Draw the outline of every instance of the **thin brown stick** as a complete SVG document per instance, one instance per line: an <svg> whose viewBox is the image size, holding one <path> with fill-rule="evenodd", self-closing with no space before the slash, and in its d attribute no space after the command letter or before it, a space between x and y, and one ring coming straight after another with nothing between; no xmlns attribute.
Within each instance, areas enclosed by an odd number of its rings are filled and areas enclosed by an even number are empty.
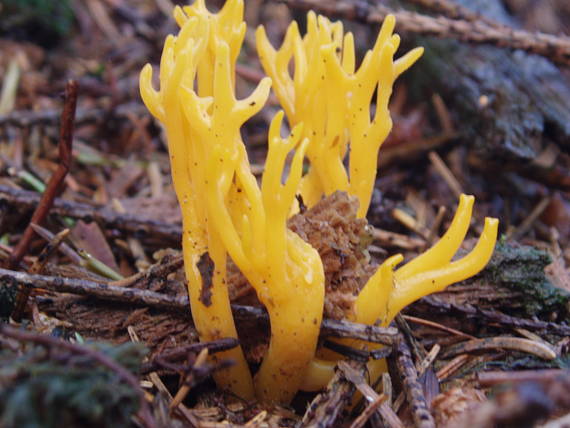
<svg viewBox="0 0 570 428"><path fill-rule="evenodd" d="M46 264L54 253L55 253L69 233L70 233L70 229L64 229L50 239L47 244L42 250L32 265L29 269L29 272L33 274L40 274L44 269ZM35 230L37 226L35 224L31 223L32 226Z"/></svg>
<svg viewBox="0 0 570 428"><path fill-rule="evenodd" d="M406 315L402 315L405 320L413 323L422 325L434 328L440 330L468 339L476 339L476 337L452 328L446 326L442 324L420 318L412 316Z"/></svg>
<svg viewBox="0 0 570 428"><path fill-rule="evenodd" d="M323 319L321 326L321 336L335 337L340 338L357 338L361 340L388 345L388 346L392 345L398 334L398 330L392 327L380 327L361 324L343 320Z"/></svg>
<svg viewBox="0 0 570 428"><path fill-rule="evenodd" d="M380 241L383 245L402 248L408 250L416 250L420 249L424 247L425 241L421 239L410 237L406 235L396 233L376 228L374 228L372 232L373 238L378 241Z"/></svg>
<svg viewBox="0 0 570 428"><path fill-rule="evenodd" d="M208 357L208 348L203 348L197 356L192 368L184 380L184 382L180 388L177 392L169 406L171 411L179 405L185 399L187 395L190 391L192 387L194 374L194 369L197 369L205 365Z"/></svg>
<svg viewBox="0 0 570 428"><path fill-rule="evenodd" d="M481 15L470 10L460 5L453 1L445 0L408 0L410 1L432 11L444 14L446 17L454 19L462 19L468 21L485 20L486 18Z"/></svg>
<svg viewBox="0 0 570 428"><path fill-rule="evenodd" d="M415 365L412 359L410 350L403 336L401 336L395 345L395 349L397 357L396 362L397 369L403 380L403 386L406 396L411 408L415 426L423 428L435 428L435 423L433 417L429 411L429 408L422 388L418 381L418 377Z"/></svg>
<svg viewBox="0 0 570 428"><path fill-rule="evenodd" d="M551 199L549 196L546 196L535 206L531 212L522 222L518 227L514 229L508 234L507 238L514 240L519 240L530 230L532 226L535 222L542 214L550 203Z"/></svg>
<svg viewBox="0 0 570 428"><path fill-rule="evenodd" d="M146 427L153 428L157 426L152 416L149 405L145 398L144 393L137 378L125 368L101 352L92 349L59 339L53 336L29 332L13 328L5 324L0 324L0 334L22 342L30 342L50 348L59 349L65 349L72 353L88 357L113 371L122 380L133 388L138 394L140 398L140 405L139 416Z"/></svg>
<svg viewBox="0 0 570 428"><path fill-rule="evenodd" d="M361 413L361 414L356 417L350 426L350 428L360 428L364 426L372 416L382 405L387 400L387 396L383 394L379 394L374 401L370 402L367 406ZM389 408L389 406L386 407Z"/></svg>
<svg viewBox="0 0 570 428"><path fill-rule="evenodd" d="M437 357L441 349L441 347L437 344L432 347L432 348L426 356L417 366L417 373L418 377L421 377L433 363ZM393 408L397 412L400 408L404 401L404 392L402 391L394 402Z"/></svg>
<svg viewBox="0 0 570 428"><path fill-rule="evenodd" d="M120 280L110 282L109 285L132 288L134 287L145 288L141 285L151 283L156 279L165 279L170 274L180 269L183 265L183 256L178 256L168 257L168 260L163 259L161 262L153 265L145 271L139 272L133 275Z"/></svg>
<svg viewBox="0 0 570 428"><path fill-rule="evenodd" d="M82 259L77 252L64 242L60 242L62 243L57 248L74 263L80 266ZM31 226L38 235L48 242L52 242L56 236L56 235L47 229L31 222ZM31 273L41 273L39 272L30 272ZM60 232L59 231L58 236Z"/></svg>
<svg viewBox="0 0 570 428"><path fill-rule="evenodd" d="M471 358L468 354L462 354L457 356L450 361L436 373L436 376L440 382L445 379L449 377L463 367Z"/></svg>
<svg viewBox="0 0 570 428"><path fill-rule="evenodd" d="M38 288L53 291L70 293L99 298L107 300L154 307L160 309L174 311L184 311L188 309L189 305L187 297L174 297L152 291L119 287L103 283L80 279L55 277L42 275L33 275L21 272L0 269L0 278L4 281L14 284L22 285L28 288Z"/></svg>
<svg viewBox="0 0 570 428"><path fill-rule="evenodd" d="M435 243L438 238L438 232L440 227L442 223L447 210L444 206L440 206L437 213L435 218L430 228L426 241L426 245L431 245Z"/></svg>
<svg viewBox="0 0 570 428"><path fill-rule="evenodd" d="M202 352L204 349L208 349L209 354L225 351L239 346L239 340L235 338L223 338L212 341L195 343L171 349L154 357L152 361L147 362L143 362L140 372L145 374L157 370L161 367L160 363L165 361L170 362L187 358L190 354Z"/></svg>
<svg viewBox="0 0 570 428"><path fill-rule="evenodd" d="M435 151L430 151L428 156L432 164L436 170L444 180L450 189L458 199L464 192L461 185L457 179L449 168L441 158Z"/></svg>
<svg viewBox="0 0 570 428"><path fill-rule="evenodd" d="M303 10L312 10L331 17L354 20L368 24L380 24L389 13L395 15L400 31L443 38L452 38L467 42L483 44L491 44L501 47L523 50L530 53L541 55L559 64L568 66L570 62L570 37L520 30L516 30L508 26L480 19L471 21L463 19L451 19L440 16L432 17L404 10L397 11L382 5L369 5L363 2L348 2L344 1L330 2L324 2L317 0L282 0L290 7Z"/></svg>
<svg viewBox="0 0 570 428"><path fill-rule="evenodd" d="M61 116L60 135L58 146L60 161L56 170L49 181L38 205L22 237L8 259L8 269L17 269L22 259L27 252L32 239L35 233L31 225L33 223L40 225L44 222L52 206L56 196L64 182L64 180L70 169L72 158L72 149L74 122L77 100L78 86L76 81L70 79L66 86L64 108ZM17 321L21 319L29 296L30 290L29 288L18 289L15 306L12 314L12 318Z"/></svg>

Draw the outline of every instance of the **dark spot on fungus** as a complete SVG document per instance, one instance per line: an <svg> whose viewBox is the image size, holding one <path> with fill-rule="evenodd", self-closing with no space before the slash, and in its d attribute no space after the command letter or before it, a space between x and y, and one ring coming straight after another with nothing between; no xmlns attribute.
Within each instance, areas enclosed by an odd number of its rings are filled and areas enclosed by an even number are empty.
<svg viewBox="0 0 570 428"><path fill-rule="evenodd" d="M212 295L211 287L212 289L212 278L215 266L215 265L208 252L206 252L201 255L199 260L196 265L200 273L202 280L202 286L199 299L206 307L210 307L212 303L211 299Z"/></svg>
<svg viewBox="0 0 570 428"><path fill-rule="evenodd" d="M300 214L304 214L306 212L307 208L307 207L304 203L304 202L303 198L301 194L296 194L296 196L295 196L298 202L299 206L299 210Z"/></svg>

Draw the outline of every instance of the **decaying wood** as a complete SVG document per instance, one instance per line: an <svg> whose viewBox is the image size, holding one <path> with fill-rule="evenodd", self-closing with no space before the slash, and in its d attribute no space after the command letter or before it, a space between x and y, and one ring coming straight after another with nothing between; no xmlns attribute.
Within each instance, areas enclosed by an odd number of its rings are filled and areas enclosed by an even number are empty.
<svg viewBox="0 0 570 428"><path fill-rule="evenodd" d="M551 322L515 317L496 311L487 309L481 309L471 305L462 305L445 302L433 296L421 298L421 302L429 305L430 309L439 313L458 315L464 316L470 318L483 320L487 322L496 323L504 326L525 328L532 330L541 330L565 336L570 334L570 326Z"/></svg>

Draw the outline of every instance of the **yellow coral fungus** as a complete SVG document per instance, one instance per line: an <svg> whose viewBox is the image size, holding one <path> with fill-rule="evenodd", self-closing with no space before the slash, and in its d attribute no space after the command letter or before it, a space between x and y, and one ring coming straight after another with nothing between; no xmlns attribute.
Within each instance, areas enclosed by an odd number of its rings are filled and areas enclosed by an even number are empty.
<svg viewBox="0 0 570 428"><path fill-rule="evenodd" d="M201 1L183 11L189 15L184 17L180 8L176 11L181 28L179 36L167 38L161 64L159 92L152 89L150 65L141 72L141 92L145 103L166 128L172 165L174 184L182 209L185 235L183 246L193 317L202 341L225 336L236 337L225 281L228 254L257 291L258 297L268 310L271 323L271 339L269 349L256 377L255 387L258 398L283 402L289 401L298 389L305 369L315 352L324 303L324 273L319 255L312 247L286 228L287 215L294 200L301 175L307 140L302 139L302 125L295 127L288 138L282 140L280 133L283 113L274 118L269 133L269 151L261 188L251 172L240 130L243 123L263 107L268 95L270 79L264 79L247 99L236 101L233 88L235 56L225 39L227 27L238 28L244 6L240 0L230 0L219 14L225 19L212 19ZM236 366L217 376L218 383L245 397L253 396L251 378L241 350L226 354L238 362ZM280 184L286 156L296 146L296 151L286 183ZM200 96L194 86L196 76L198 90L212 95ZM208 83L201 87L202 75ZM209 71L201 67L210 64Z"/></svg>
<svg viewBox="0 0 570 428"><path fill-rule="evenodd" d="M301 182L301 193L306 204L312 207L324 194L328 195L337 190L342 190L358 197L360 204L358 212L359 217L365 217L369 205L376 175L377 156L381 145L391 130L392 124L388 104L395 79L413 64L423 54L423 48L416 48L394 61L394 57L401 39L393 33L396 19L391 15L387 16L382 26L373 49L367 52L359 68L355 72L355 51L352 33L344 34L341 22L332 23L326 18L309 12L307 19L307 34L301 39L296 22L290 24L281 48L276 51L268 41L263 27L259 27L256 34L260 60L267 74L272 78L275 92L291 124L303 123L305 136L310 139L307 155L311 165L309 172ZM349 171L345 170L343 162L349 144ZM295 66L293 78L289 73L288 65L293 58ZM371 112L371 102L376 89L377 95L374 113Z"/></svg>
<svg viewBox="0 0 570 428"><path fill-rule="evenodd" d="M288 403L301 386L312 389L321 386L330 376L334 358L328 361L315 359L324 302L324 271L318 252L285 226L298 192L310 205L336 190L345 190L360 199L359 217L366 216L376 174L377 151L392 127L388 104L394 80L420 57L422 49L415 49L394 61L400 38L393 34L395 20L387 16L375 45L356 72L353 35L343 33L342 24L308 13L308 34L301 39L296 24L292 24L279 51L272 49L261 27L256 35L262 62L271 78L264 78L249 97L239 100L235 96L235 65L244 37L243 0L228 0L219 13L209 13L203 0L197 0L193 5L175 9L174 16L180 27L179 35L167 37L160 64L159 91L152 88L152 67L147 64L140 74L140 90L145 104L166 130L174 185L183 216L183 251L193 319L201 340L237 336L226 285L226 266L229 256L253 287L269 314L271 326L270 345L254 380L240 348L217 354L215 358L231 358L236 365L214 375L217 383L243 397ZM389 257L368 281L354 302L353 321L387 325L402 308L420 297L477 273L488 261L496 239L497 221L487 218L481 238L470 254L456 261L451 260L466 235L470 221L473 198L463 196L449 231L427 252L394 271L402 256ZM260 186L252 173L240 131L243 124L264 106L273 81L292 130L286 138L281 137L283 111L274 116L268 134L268 157ZM302 177L304 157L310 159L310 172ZM287 178L282 182L288 156L293 151ZM292 58L296 66L293 78L289 73L288 64ZM381 367L376 363L369 364L373 374ZM349 170L342 164L348 152ZM355 346L370 345L352 341Z"/></svg>

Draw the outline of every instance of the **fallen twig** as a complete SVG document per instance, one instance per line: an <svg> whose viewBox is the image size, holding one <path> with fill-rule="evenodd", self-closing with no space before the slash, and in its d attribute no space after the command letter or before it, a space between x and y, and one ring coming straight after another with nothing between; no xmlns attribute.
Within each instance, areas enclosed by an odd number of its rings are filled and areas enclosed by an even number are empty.
<svg viewBox="0 0 570 428"><path fill-rule="evenodd" d="M111 283L102 283L84 279L68 278L40 275L34 275L22 272L0 269L0 280L13 285L22 285L28 287L33 287L58 292L62 292L93 297L101 299L151 307L157 309L189 314L190 305L187 296L176 297L148 290L116 286ZM392 344L397 334L397 329L365 325L342 320L324 319L321 325L321 336L327 337L350 338L388 345ZM267 312L261 307L232 305L232 309L236 319L253 319L263 322L269 322Z"/></svg>
<svg viewBox="0 0 570 428"><path fill-rule="evenodd" d="M415 365L412 359L410 350L403 336L400 336L395 344L396 360L397 369L403 381L403 386L406 396L411 408L414 421L416 427L427 428L435 427L435 423L429 409L422 387L419 382Z"/></svg>
<svg viewBox="0 0 570 428"><path fill-rule="evenodd" d="M471 305L464 305L445 302L433 296L421 298L420 302L428 305L432 311L434 310L440 313L444 313L448 315L453 313L465 316L471 318L482 318L489 322L496 323L504 326L525 328L532 330L543 330L564 336L570 335L570 326L556 323L515 317L496 311L485 309L481 309Z"/></svg>
<svg viewBox="0 0 570 428"><path fill-rule="evenodd" d="M228 350L240 345L239 344L239 340L235 338L224 338L213 341L195 343L171 349L155 356L152 361L144 363L141 368L141 373L145 374L150 372L155 371L161 367L160 362L163 361L172 361L186 358L189 354L201 352L204 349L208 349L209 353L211 354Z"/></svg>
<svg viewBox="0 0 570 428"><path fill-rule="evenodd" d="M67 278L39 275L33 275L21 272L0 269L0 278L4 281L13 284L17 284L29 288L39 288L53 291L71 293L81 295L88 296L138 305L144 305L154 307L159 309L175 311L188 310L189 306L188 297L174 297L148 290L144 290L112 286L107 283L103 283L87 280L71 278Z"/></svg>
<svg viewBox="0 0 570 428"><path fill-rule="evenodd" d="M60 161L56 170L51 177L33 215L20 240L14 250L10 255L7 264L9 269L16 269L19 265L21 260L28 251L31 241L35 233L31 225L33 223L39 225L43 223L53 205L55 197L71 167L74 121L77 102L77 98L78 86L76 81L70 80L67 84L65 92L65 101L63 111L61 117L60 136L58 145ZM17 321L21 319L29 296L30 288L23 288L18 290L16 301L12 314L12 318Z"/></svg>
<svg viewBox="0 0 570 428"><path fill-rule="evenodd" d="M486 20L480 20L450 19L442 16L434 17L404 10L396 11L382 5L372 5L362 2L323 2L316 0L283 0L289 7L305 10L313 10L328 16L358 21L368 24L380 24L388 14L392 14L396 17L400 31L446 38L452 38L467 42L492 44L501 47L523 50L530 53L541 55L559 64L568 66L570 62L570 38L568 37L514 29L508 26Z"/></svg>

